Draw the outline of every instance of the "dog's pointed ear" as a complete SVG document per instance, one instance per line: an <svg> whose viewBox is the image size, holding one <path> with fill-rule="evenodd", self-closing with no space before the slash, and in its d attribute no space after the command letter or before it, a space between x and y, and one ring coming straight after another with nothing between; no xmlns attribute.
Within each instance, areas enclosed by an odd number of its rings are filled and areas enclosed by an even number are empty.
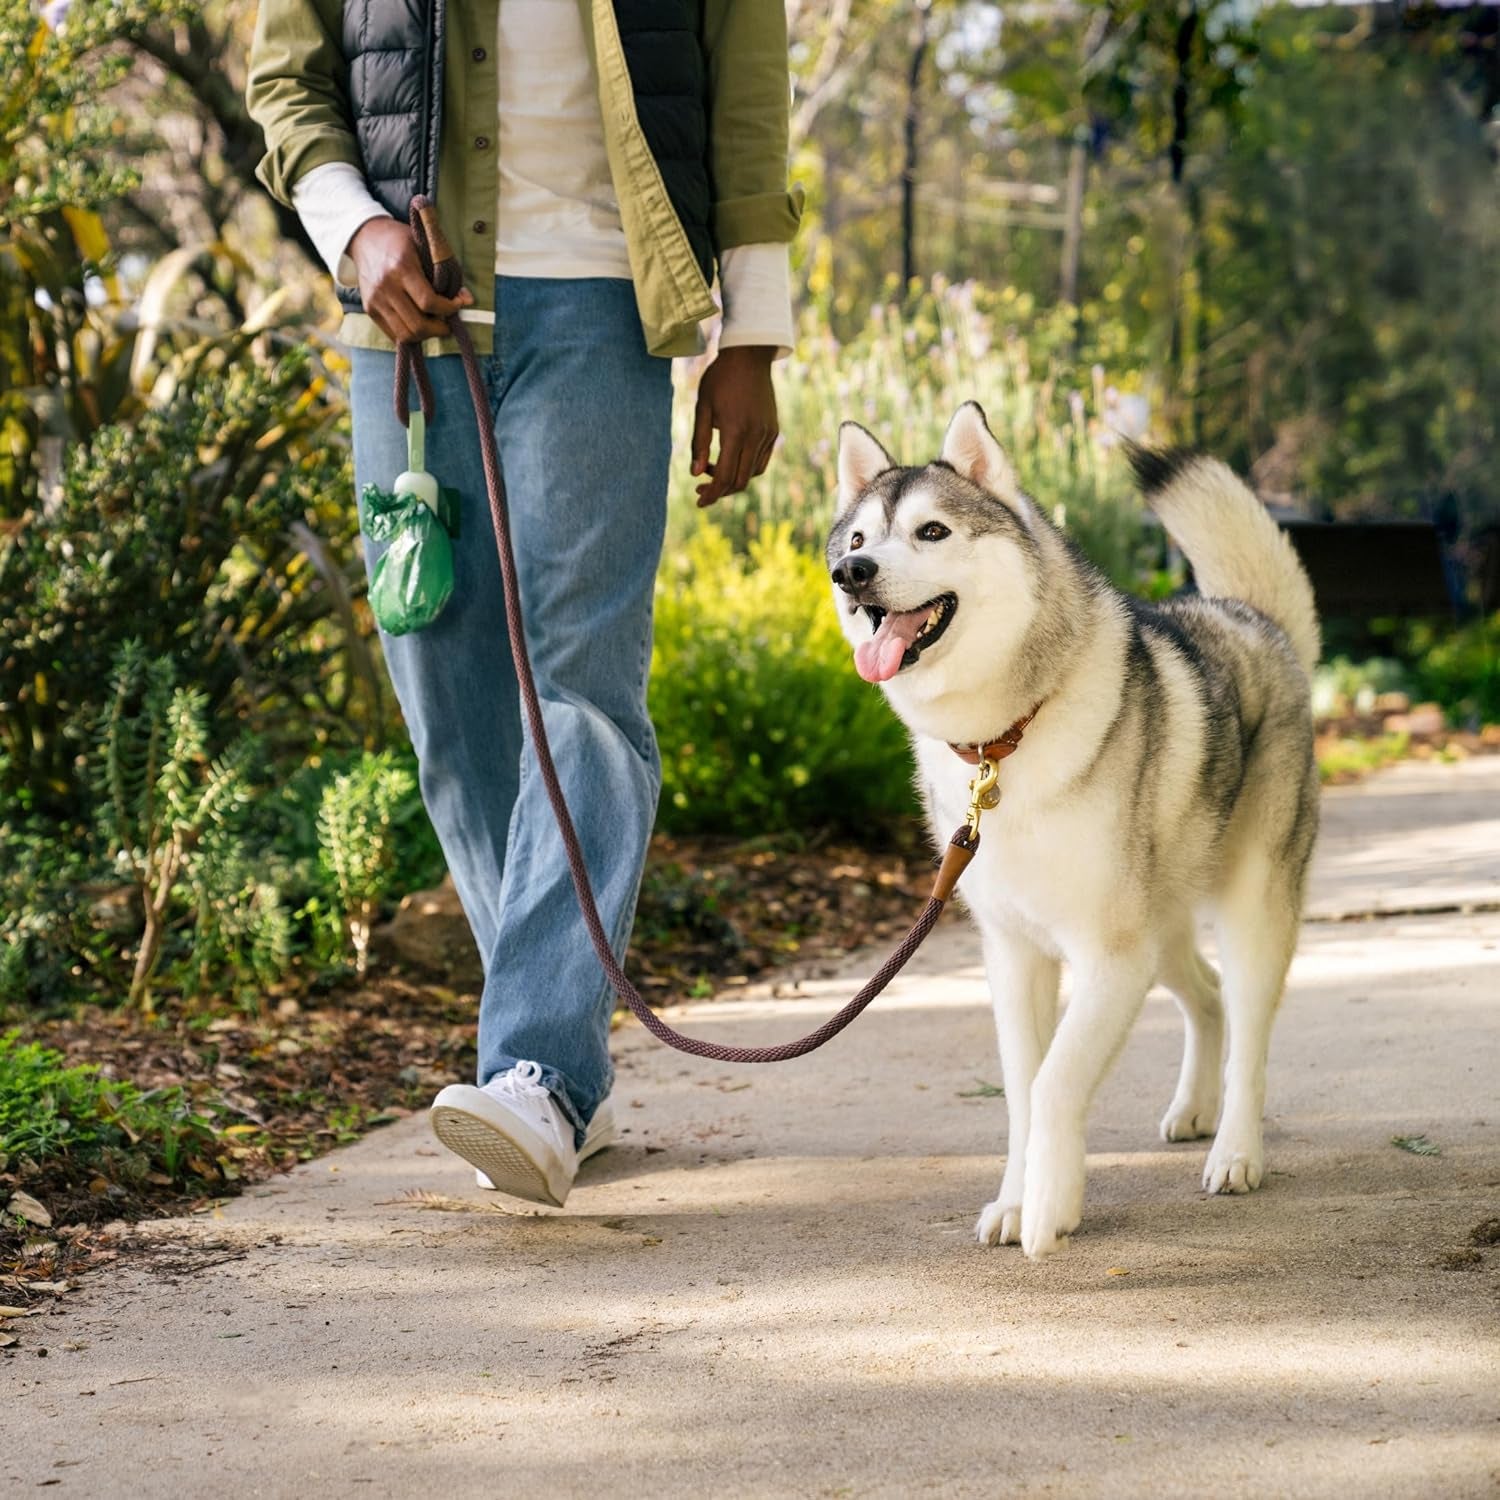
<svg viewBox="0 0 1500 1500"><path fill-rule="evenodd" d="M863 494L878 475L894 467L893 460L880 443L865 429L853 421L846 421L840 427L838 457L838 510L842 512Z"/></svg>
<svg viewBox="0 0 1500 1500"><path fill-rule="evenodd" d="M1009 505L1019 504L1021 494L1015 471L989 428L983 411L977 402L970 401L961 406L950 422L944 441L941 456L959 474Z"/></svg>

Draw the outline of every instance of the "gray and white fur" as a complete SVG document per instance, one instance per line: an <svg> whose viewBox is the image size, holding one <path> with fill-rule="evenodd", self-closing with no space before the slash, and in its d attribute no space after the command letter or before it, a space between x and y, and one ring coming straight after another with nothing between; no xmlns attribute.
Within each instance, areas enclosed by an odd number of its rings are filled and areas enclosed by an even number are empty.
<svg viewBox="0 0 1500 1500"><path fill-rule="evenodd" d="M981 1243L1014 1243L1036 1258L1064 1246L1083 1214L1086 1112L1155 981L1175 994L1187 1029L1180 1076L1160 1129L1168 1142L1213 1136L1202 1178L1211 1193L1248 1193L1263 1180L1262 1120L1269 1035L1296 940L1319 807L1308 685L1320 642L1311 588L1291 548L1254 494L1221 463L1201 456L1132 452L1144 496L1193 565L1200 595L1152 605L1117 591L1026 495L975 403L955 414L937 462L899 468L871 434L846 422L839 443L839 506L827 546L835 600L862 674L879 682L910 733L933 836L943 841L964 818L972 769L950 746L987 743L1040 704L1018 751L1002 764L1000 804L984 818L981 847L960 888L980 933L995 1013L1009 1117L1008 1154L998 1194L977 1219ZM1195 922L1204 914L1215 924L1223 980L1197 950ZM1071 999L1059 1017L1061 962L1071 967Z"/></svg>

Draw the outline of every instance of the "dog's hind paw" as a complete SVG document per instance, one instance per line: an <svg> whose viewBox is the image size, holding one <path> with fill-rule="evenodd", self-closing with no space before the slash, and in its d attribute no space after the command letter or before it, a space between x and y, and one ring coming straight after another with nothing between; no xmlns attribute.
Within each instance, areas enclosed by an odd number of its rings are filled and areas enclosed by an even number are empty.
<svg viewBox="0 0 1500 1500"><path fill-rule="evenodd" d="M989 1246L1020 1243L1021 1207L1016 1204L1005 1204L997 1200L984 1206L976 1224L976 1237L980 1244Z"/></svg>
<svg viewBox="0 0 1500 1500"><path fill-rule="evenodd" d="M1161 1122L1160 1131L1162 1138L1169 1142L1187 1141L1211 1136L1215 1132L1219 1110L1218 1103L1202 1104L1194 1100L1179 1101L1175 1098Z"/></svg>
<svg viewBox="0 0 1500 1500"><path fill-rule="evenodd" d="M1209 1153L1203 1173L1203 1186L1208 1193L1239 1195L1256 1190L1261 1184L1263 1169L1261 1152L1236 1151L1230 1147L1221 1147L1217 1142Z"/></svg>

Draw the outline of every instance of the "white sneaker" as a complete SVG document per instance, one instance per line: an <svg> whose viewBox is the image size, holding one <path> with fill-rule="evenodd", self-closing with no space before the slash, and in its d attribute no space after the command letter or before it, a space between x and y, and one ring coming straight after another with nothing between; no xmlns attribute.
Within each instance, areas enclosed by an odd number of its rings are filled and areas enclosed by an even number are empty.
<svg viewBox="0 0 1500 1500"><path fill-rule="evenodd" d="M538 1064L524 1060L483 1086L449 1085L438 1094L429 1113L434 1132L444 1145L474 1165L479 1183L525 1200L563 1206L581 1160L608 1144L614 1133L613 1115L602 1106L595 1114L582 1153L574 1148L574 1128L542 1081Z"/></svg>
<svg viewBox="0 0 1500 1500"><path fill-rule="evenodd" d="M580 1169L585 1161L598 1152L604 1150L615 1142L617 1129L612 1103L606 1097L597 1108L587 1127L584 1144L577 1152L577 1165ZM483 1169L475 1168L476 1185L483 1190L498 1190L495 1182ZM564 1127L570 1139L572 1132L571 1125Z"/></svg>

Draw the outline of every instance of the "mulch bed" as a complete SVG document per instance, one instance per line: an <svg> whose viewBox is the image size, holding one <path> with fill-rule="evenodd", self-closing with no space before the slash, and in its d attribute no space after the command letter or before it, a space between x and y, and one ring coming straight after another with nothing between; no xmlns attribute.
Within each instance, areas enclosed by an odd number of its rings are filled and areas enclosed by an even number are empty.
<svg viewBox="0 0 1500 1500"><path fill-rule="evenodd" d="M0 1170L0 1194L19 1188L46 1205L53 1225L21 1231L9 1219L0 1228L0 1302L19 1306L58 1293L68 1278L120 1253L119 1222L211 1209L222 1197L422 1108L443 1084L473 1076L479 967L455 902L439 902L411 925L442 958L441 973L426 972L397 946L385 942L366 976L265 995L260 1011L159 997L154 1018L133 1010L86 1007L68 1015L12 1017L24 1036L145 1089L178 1085L221 1129L215 1153L191 1160L199 1188L189 1193L162 1175L128 1184L53 1164L37 1175ZM796 846L657 838L642 893L629 968L646 997L663 1005L734 989L786 965L814 973L832 968L853 947L898 938L915 918L930 884L930 859L913 834L909 847L876 853L833 842Z"/></svg>

